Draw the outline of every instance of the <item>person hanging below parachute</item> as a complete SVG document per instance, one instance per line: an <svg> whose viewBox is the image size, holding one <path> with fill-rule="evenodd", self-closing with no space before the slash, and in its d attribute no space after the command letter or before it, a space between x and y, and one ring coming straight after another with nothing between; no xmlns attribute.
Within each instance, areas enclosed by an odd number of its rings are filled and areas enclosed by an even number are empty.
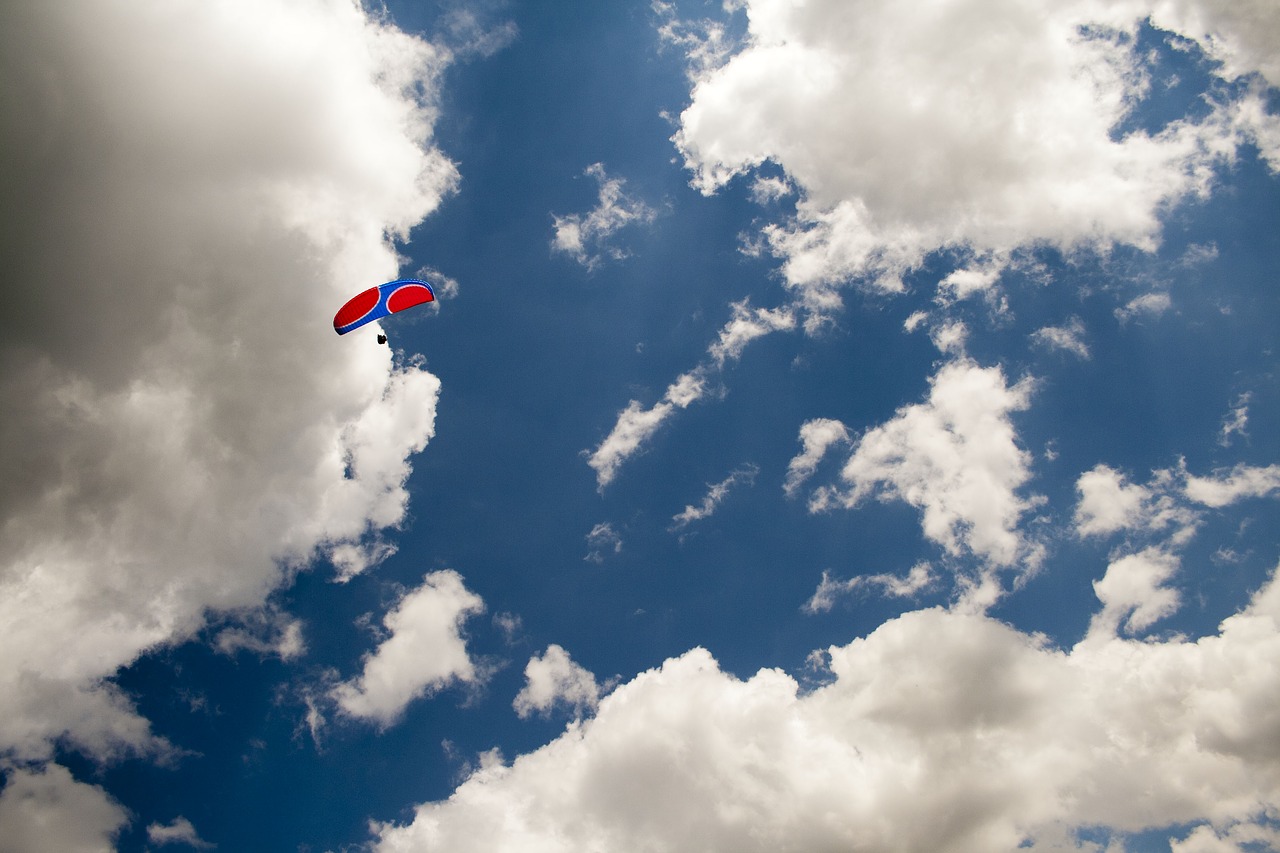
<svg viewBox="0 0 1280 853"><path fill-rule="evenodd" d="M333 323L336 334L342 335L387 316L421 304L432 302L436 299L430 283L416 279L399 279L370 288L354 296L343 305L334 317ZM379 344L387 344L387 335L379 333L377 339Z"/></svg>

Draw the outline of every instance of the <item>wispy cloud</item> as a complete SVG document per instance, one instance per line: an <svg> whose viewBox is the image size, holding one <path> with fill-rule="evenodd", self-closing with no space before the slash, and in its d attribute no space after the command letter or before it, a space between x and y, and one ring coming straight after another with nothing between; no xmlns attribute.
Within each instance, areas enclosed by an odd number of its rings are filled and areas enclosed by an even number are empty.
<svg viewBox="0 0 1280 853"><path fill-rule="evenodd" d="M801 487L814 473L831 448L851 444L850 434L844 424L835 419L816 419L805 422L800 428L799 435L803 450L790 461L784 483L784 492L789 497L794 497Z"/></svg>
<svg viewBox="0 0 1280 853"><path fill-rule="evenodd" d="M596 449L587 455L588 465L596 471L598 487L602 490L613 481L622 465L641 450L642 446L678 411L703 398L707 393L713 379L730 363L738 360L749 343L773 332L796 329L796 315L792 308L765 309L752 307L746 300L730 305L731 318L721 329L716 340L708 348L706 360L680 376L669 386L661 400L647 408L633 399L619 415L611 431Z"/></svg>
<svg viewBox="0 0 1280 853"><path fill-rule="evenodd" d="M1044 327L1032 333L1031 339L1034 344L1046 349L1065 351L1085 360L1090 359L1091 355L1088 347L1084 340L1085 328L1080 318L1072 317L1064 325Z"/></svg>
<svg viewBox="0 0 1280 853"><path fill-rule="evenodd" d="M622 538L610 522L603 522L594 526L586 536L586 540L589 550L584 560L598 564L603 563L607 553L620 553L623 545Z"/></svg>
<svg viewBox="0 0 1280 853"><path fill-rule="evenodd" d="M555 234L552 243L552 250L567 254L589 270L594 270L607 260L621 260L628 256L630 252L610 242L616 233L629 226L650 223L657 217L657 210L624 192L625 181L620 178L609 178L602 163L594 163L584 172L599 183L597 206L585 214L553 215Z"/></svg>
<svg viewBox="0 0 1280 853"><path fill-rule="evenodd" d="M213 849L214 845L202 839L189 819L179 816L167 824L153 823L148 825L146 829L148 841L153 845L162 846L170 844L179 844L199 850L206 850Z"/></svg>
<svg viewBox="0 0 1280 853"><path fill-rule="evenodd" d="M713 515L732 489L741 484L752 485L759 472L759 467L751 463L734 470L726 479L710 485L707 493L697 506L687 505L684 510L674 516L669 531L680 531L690 524L707 518Z"/></svg>
<svg viewBox="0 0 1280 853"><path fill-rule="evenodd" d="M895 598L907 598L927 589L936 581L930 563L923 561L913 566L906 577L887 573L857 576L844 580L835 579L828 570L824 570L818 588L801 609L811 614L830 611L838 598L850 595L867 588L878 589L882 595Z"/></svg>
<svg viewBox="0 0 1280 853"><path fill-rule="evenodd" d="M1219 435L1218 444L1224 447L1229 447L1236 436L1247 438L1248 408L1252 398L1252 393L1245 392L1237 398L1228 414L1223 420Z"/></svg>
<svg viewBox="0 0 1280 853"><path fill-rule="evenodd" d="M1170 309L1172 301L1168 293L1158 292L1145 294L1132 299L1122 307L1115 309L1114 314L1119 321L1123 324L1140 317L1158 317Z"/></svg>

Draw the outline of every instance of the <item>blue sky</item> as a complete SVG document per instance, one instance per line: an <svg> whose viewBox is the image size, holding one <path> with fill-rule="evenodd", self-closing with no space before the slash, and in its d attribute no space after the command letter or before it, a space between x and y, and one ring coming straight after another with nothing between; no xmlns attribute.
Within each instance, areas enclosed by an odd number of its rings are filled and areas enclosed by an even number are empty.
<svg viewBox="0 0 1280 853"><path fill-rule="evenodd" d="M907 850L1256 851L1280 848L1280 549L1276 270L1280 268L1280 11L1210 2L883 2L351 3L12 3L2 12L5 138L0 483L0 847L27 850ZM387 279L416 275L433 281L439 301L383 321L389 348L368 329L337 338L329 319L348 296Z"/></svg>

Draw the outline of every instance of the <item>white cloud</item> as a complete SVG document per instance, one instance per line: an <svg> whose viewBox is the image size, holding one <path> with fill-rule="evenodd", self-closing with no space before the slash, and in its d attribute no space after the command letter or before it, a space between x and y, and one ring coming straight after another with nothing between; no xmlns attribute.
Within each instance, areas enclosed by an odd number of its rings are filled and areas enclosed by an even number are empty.
<svg viewBox="0 0 1280 853"><path fill-rule="evenodd" d="M722 481L709 485L708 491L698 506L688 505L672 518L671 532L680 530L692 523L710 517L727 496L731 489L741 484L753 485L759 470L758 465L748 464L735 470Z"/></svg>
<svg viewBox="0 0 1280 853"><path fill-rule="evenodd" d="M449 569L428 574L420 587L406 594L382 621L389 635L372 654L365 656L362 673L356 679L336 685L331 694L341 710L349 716L368 719L385 728L397 721L409 703L454 682L472 683L479 678L478 671L468 653L461 627L468 617L484 610L483 600L464 587L462 577Z"/></svg>
<svg viewBox="0 0 1280 853"><path fill-rule="evenodd" d="M921 510L924 534L953 555L965 548L997 566L1009 566L1026 553L1016 523L1032 502L1016 494L1030 477L1030 456L1017 445L1010 414L1028 408L1032 384L1028 379L1009 387L999 367L983 368L968 359L945 364L932 379L928 401L901 408L893 419L864 433L840 474L844 485L823 486L814 493L809 506L816 512L838 506L853 508L866 499L902 500ZM802 472L807 464L808 449L798 464Z"/></svg>
<svg viewBox="0 0 1280 853"><path fill-rule="evenodd" d="M0 241L0 262L14 282L0 317L0 446L0 537L6 544L0 577L0 749L40 759L56 737L102 758L118 750L159 748L124 696L100 682L147 649L190 637L210 614L256 608L293 570L331 554L351 574L386 552L367 542L405 517L408 461L433 435L438 380L415 363L393 368L390 352L356 336L339 340L329 328L333 311L353 292L397 274L398 257L388 237L403 237L455 187L457 170L431 142L435 94L447 54L366 15L355 3L113 0L91 4L19 0L0 11L0 50L5 57L0 113L7 131L0 181L7 218Z"/></svg>
<svg viewBox="0 0 1280 853"><path fill-rule="evenodd" d="M584 560L598 564L603 563L605 552L620 553L622 549L622 539L620 535L609 522L603 522L594 526L585 538L590 549Z"/></svg>
<svg viewBox="0 0 1280 853"><path fill-rule="evenodd" d="M692 390L702 387L690 381L692 374L686 374L669 387L666 396L651 408L645 409L639 401L633 399L619 415L610 433L588 457L588 465L596 471L598 487L602 490L615 478L622 464L639 451L640 447L652 437L677 408L671 398L673 394L688 404L699 398Z"/></svg>
<svg viewBox="0 0 1280 853"><path fill-rule="evenodd" d="M55 850L70 853L107 853L115 848L114 839L129 820L128 813L100 787L75 781L67 769L57 764L48 764L38 770L16 767L5 767L7 779L0 793L0 847L7 851Z"/></svg>
<svg viewBox="0 0 1280 853"><path fill-rule="evenodd" d="M1101 633L1114 636L1119 628L1130 634L1137 634L1147 629L1155 622L1175 612L1180 602L1179 591L1164 585L1179 568L1178 556L1157 548L1148 548L1139 553L1125 556L1111 563L1102 579L1094 582L1093 587L1098 598L1104 605L1103 610L1095 616L1090 627L1090 634Z"/></svg>
<svg viewBox="0 0 1280 853"><path fill-rule="evenodd" d="M151 823L146 829L148 841L154 845L162 846L170 844L181 844L198 849L212 849L216 846L201 839L191 822L187 818L179 816L168 824Z"/></svg>
<svg viewBox="0 0 1280 853"><path fill-rule="evenodd" d="M799 437L803 447L802 452L790 461L784 484L784 492L789 497L794 497L801 487L815 472L819 464L832 447L851 444L851 439L846 426L838 420L821 418L807 421L800 428Z"/></svg>
<svg viewBox="0 0 1280 853"><path fill-rule="evenodd" d="M1245 610L1225 620L1217 634L1198 639L1134 640L1098 634L1065 651L980 614L932 609L908 613L845 646L829 649L833 682L807 692L782 671L766 669L743 681L723 672L709 653L698 648L632 679L601 700L595 717L571 724L559 738L530 754L480 768L445 800L420 805L408 825L374 824L375 849L475 851L628 850L945 850L962 853L1020 849L1096 849L1076 833L1101 829L1121 835L1150 829L1201 842L1199 825L1246 827L1280 807L1280 626L1280 585L1273 577Z"/></svg>
<svg viewBox="0 0 1280 853"><path fill-rule="evenodd" d="M968 268L956 270L948 274L939 284L938 301L944 304L963 300L975 295L987 294L999 279L1001 270L997 263L986 267Z"/></svg>
<svg viewBox="0 0 1280 853"><path fill-rule="evenodd" d="M1130 483L1124 474L1101 463L1077 479L1077 491L1080 496L1074 515L1076 534L1081 537L1110 535L1119 532L1158 532L1173 528L1170 538L1172 544L1184 544L1194 534L1200 516L1180 499L1180 479L1185 472L1166 469L1154 471L1147 486Z"/></svg>
<svg viewBox="0 0 1280 853"><path fill-rule="evenodd" d="M1220 829L1206 825L1199 826L1192 830L1185 839L1172 841L1170 847L1171 853L1255 853L1259 851L1280 849L1280 832L1273 827L1251 822L1239 822Z"/></svg>
<svg viewBox="0 0 1280 853"><path fill-rule="evenodd" d="M1071 317L1065 325L1044 327L1032 333L1031 338L1033 343L1046 349L1066 351L1082 359L1087 360L1091 357L1088 347L1084 340L1085 329L1082 321L1077 317Z"/></svg>
<svg viewBox="0 0 1280 853"><path fill-rule="evenodd" d="M1160 316L1171 307L1171 299L1167 293L1149 293L1131 299L1125 306L1115 309L1114 314L1122 324L1142 315L1154 317Z"/></svg>
<svg viewBox="0 0 1280 853"><path fill-rule="evenodd" d="M1252 73L1259 73L1273 86L1280 86L1280 60L1274 46L1280 42L1280 10L1272 3L1241 3L1228 0L1157 0L1150 4L1153 21L1159 27L1171 29L1197 41L1212 57L1224 63L1219 73L1229 79Z"/></svg>
<svg viewBox="0 0 1280 853"><path fill-rule="evenodd" d="M744 3L749 32L737 47L717 41L716 61L695 63L690 101L674 138L698 187L709 193L768 161L781 167L801 195L794 221L765 228L765 237L803 301L829 303L831 284L864 277L886 292L900 291L902 274L934 250L963 246L996 258L1020 246L1047 243L1067 249L1123 243L1150 250L1159 240L1161 213L1169 204L1206 188L1214 158L1230 156L1245 131L1261 136L1270 125L1223 108L1200 122L1177 121L1158 134L1115 132L1148 84L1133 35L1152 10L1143 3L964 1L941 7L875 2L816 3L751 0ZM1233 52L1252 65L1268 65L1269 53L1242 46ZM1223 13L1207 23L1226 26L1247 16ZM693 56L704 49L687 30L683 44ZM1275 13L1250 13L1274 27ZM976 280L955 283L964 291L982 287ZM1254 48L1268 43L1250 32ZM1204 41L1203 30L1184 33Z"/></svg>
<svg viewBox="0 0 1280 853"><path fill-rule="evenodd" d="M969 331L965 323L957 320L943 322L936 325L930 330L930 338L935 347L943 354L957 356L964 356Z"/></svg>
<svg viewBox="0 0 1280 853"><path fill-rule="evenodd" d="M558 706L568 707L578 717L585 711L594 710L599 703L600 689L593 674L576 663L561 646L552 643L541 656L536 655L531 658L525 668L526 683L512 703L519 717L523 719L534 713L548 714Z"/></svg>
<svg viewBox="0 0 1280 853"><path fill-rule="evenodd" d="M709 348L709 354L716 367L723 367L726 362L738 360L746 346L752 341L776 331L788 331L794 329L796 324L794 312L788 309L751 309L745 300L731 305L733 314L731 320L722 328L717 341Z"/></svg>
<svg viewBox="0 0 1280 853"><path fill-rule="evenodd" d="M1100 464L1078 477L1076 489L1080 496L1075 513L1076 533L1081 536L1105 535L1144 524L1148 514L1147 505L1152 496L1150 490L1142 486L1129 483L1125 475L1105 465Z"/></svg>
<svg viewBox="0 0 1280 853"><path fill-rule="evenodd" d="M1218 443L1224 447L1230 446L1234 436L1248 437L1247 427L1248 419L1248 407L1252 397L1252 393L1246 392L1238 396L1229 413L1223 420L1219 435Z"/></svg>
<svg viewBox="0 0 1280 853"><path fill-rule="evenodd" d="M910 597L930 586L935 579L929 563L923 561L914 565L906 577L885 573L873 575L859 575L844 581L833 578L828 570L824 570L819 586L809 600L803 605L802 610L811 614L830 611L838 597L849 595L864 587L877 587L883 595L896 598Z"/></svg>
<svg viewBox="0 0 1280 853"><path fill-rule="evenodd" d="M678 377L668 388L660 401L647 409L637 400L632 400L619 415L612 430L595 450L587 454L588 465L596 471L598 487L602 490L613 481L622 465L639 451L644 444L678 411L703 398L708 392L708 383L730 362L737 361L750 342L773 332L795 329L795 313L789 309L752 309L745 300L731 305L731 318L721 329L715 342L709 346L707 360Z"/></svg>
<svg viewBox="0 0 1280 853"><path fill-rule="evenodd" d="M597 206L587 214L553 215L555 234L552 244L552 250L568 254L589 270L597 269L605 260L620 260L628 256L628 251L611 244L610 240L620 230L634 224L651 223L657 216L656 210L626 194L623 189L625 183L624 179L608 177L603 165L597 162L586 169L585 174L595 178L599 185Z"/></svg>
<svg viewBox="0 0 1280 853"><path fill-rule="evenodd" d="M1280 465L1272 465L1265 467L1238 465L1229 472L1218 472L1212 477L1187 476L1185 490L1186 496L1195 502L1214 508L1220 508L1243 499L1267 496L1280 488Z"/></svg>
<svg viewBox="0 0 1280 853"><path fill-rule="evenodd" d="M917 311L909 315L904 322L903 327L906 332L911 333L915 331L930 318L928 312L922 311Z"/></svg>
<svg viewBox="0 0 1280 853"><path fill-rule="evenodd" d="M307 650L301 621L269 608L247 612L243 617L243 624L222 629L215 636L213 644L221 653L233 655L241 651L248 651L263 656L274 655L285 661L295 660Z"/></svg>

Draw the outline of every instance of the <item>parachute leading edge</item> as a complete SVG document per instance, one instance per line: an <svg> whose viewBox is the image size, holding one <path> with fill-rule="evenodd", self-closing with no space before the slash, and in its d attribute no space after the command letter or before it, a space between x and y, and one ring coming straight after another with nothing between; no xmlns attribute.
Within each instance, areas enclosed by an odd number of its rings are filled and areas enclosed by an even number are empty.
<svg viewBox="0 0 1280 853"><path fill-rule="evenodd" d="M335 315L333 323L336 334L343 335L368 323L417 305L434 301L434 291L427 282L416 279L401 279L367 289L349 300Z"/></svg>

